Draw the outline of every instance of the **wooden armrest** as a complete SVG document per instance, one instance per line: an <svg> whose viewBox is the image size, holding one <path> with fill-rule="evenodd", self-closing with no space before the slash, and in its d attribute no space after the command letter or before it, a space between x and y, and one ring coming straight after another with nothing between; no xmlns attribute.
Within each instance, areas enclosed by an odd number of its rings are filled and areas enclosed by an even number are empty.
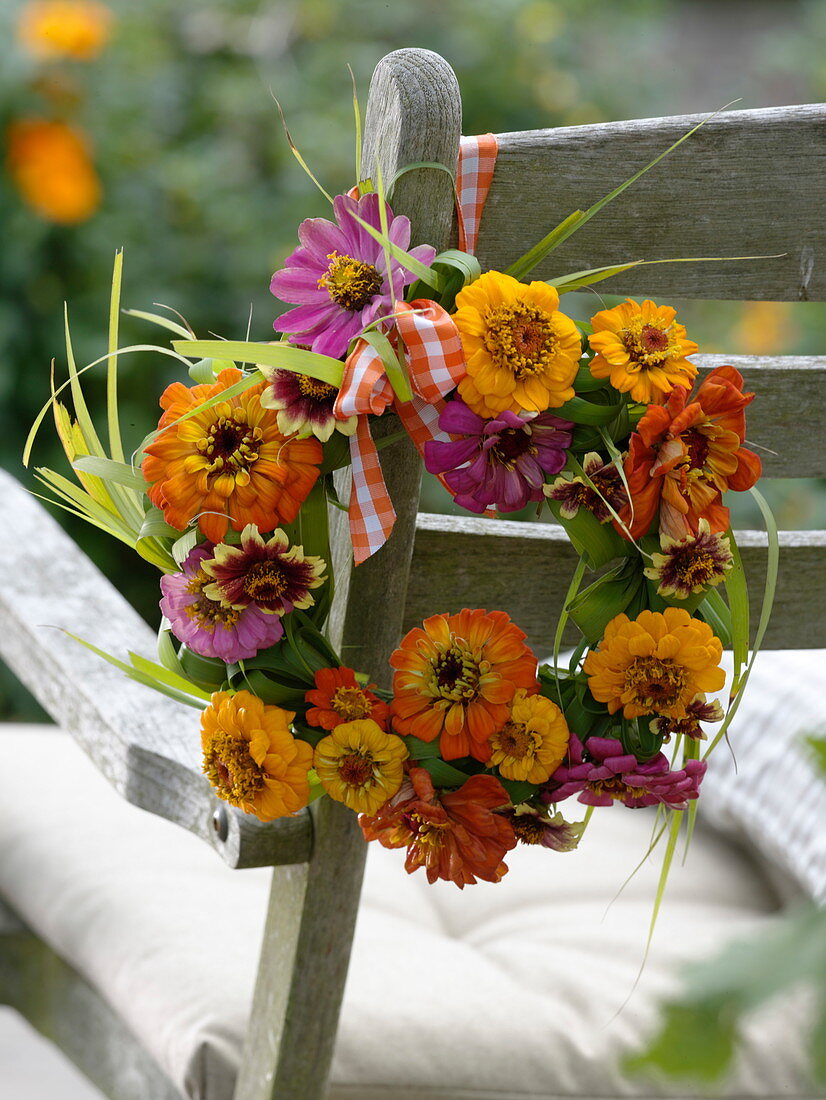
<svg viewBox="0 0 826 1100"><path fill-rule="evenodd" d="M155 634L33 497L9 474L0 470L0 489L5 505L5 521L0 527L0 552L4 565L0 579L0 654L60 726L71 733L116 790L131 803L182 826L209 842L232 867L266 866L302 862L310 858L312 827L308 811L267 825L219 801L201 770L198 712L135 683L62 632L66 629L123 660L128 649L155 660Z"/></svg>

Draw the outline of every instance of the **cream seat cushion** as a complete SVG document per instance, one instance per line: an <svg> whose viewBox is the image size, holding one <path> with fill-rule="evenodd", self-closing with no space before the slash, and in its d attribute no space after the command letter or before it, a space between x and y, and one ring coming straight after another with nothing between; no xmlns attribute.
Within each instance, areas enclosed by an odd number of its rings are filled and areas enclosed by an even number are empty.
<svg viewBox="0 0 826 1100"><path fill-rule="evenodd" d="M340 1100L599 1097L686 1094L683 1088L625 1081L617 1066L618 1052L637 1044L654 1019L654 1002L674 987L677 962L713 951L720 943L777 920L775 898L754 866L728 842L699 829L685 869L676 869L642 980L623 1010L641 961L656 878L656 866L646 867L608 907L648 843L650 815L616 807L594 816L582 849L566 855L523 847L510 855L511 871L502 884L459 889L404 873L401 854L372 845L334 1064L331 1096ZM45 727L6 727L0 742L0 892L27 923L101 992L187 1097L230 1100L251 996L268 890L268 870L232 872L199 839L119 800L69 737ZM806 1097L803 1006L791 1001L755 1023L731 1091L736 1096Z"/></svg>

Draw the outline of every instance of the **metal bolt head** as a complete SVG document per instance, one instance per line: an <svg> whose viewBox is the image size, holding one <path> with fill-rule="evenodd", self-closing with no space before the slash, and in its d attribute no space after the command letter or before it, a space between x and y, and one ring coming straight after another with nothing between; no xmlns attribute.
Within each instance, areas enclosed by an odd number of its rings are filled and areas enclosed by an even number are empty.
<svg viewBox="0 0 826 1100"><path fill-rule="evenodd" d="M224 807L217 807L212 815L212 827L217 836L220 841L226 841L229 830L229 821L227 812Z"/></svg>

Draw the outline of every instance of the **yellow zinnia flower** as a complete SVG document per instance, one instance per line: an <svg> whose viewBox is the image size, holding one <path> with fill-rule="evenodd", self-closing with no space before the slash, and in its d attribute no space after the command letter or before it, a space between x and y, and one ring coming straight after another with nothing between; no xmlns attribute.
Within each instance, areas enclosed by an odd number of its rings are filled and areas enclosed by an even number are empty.
<svg viewBox="0 0 826 1100"><path fill-rule="evenodd" d="M294 738L289 728L295 714L270 705L246 691L240 691L234 695L224 692L215 692L202 716L203 770L221 798L264 821L270 821L296 812L307 804L309 797L308 773L312 763L313 748L305 742Z"/></svg>
<svg viewBox="0 0 826 1100"><path fill-rule="evenodd" d="M373 719L359 719L336 726L315 748L314 766L319 779L329 795L359 813L373 814L400 790L403 777L403 763L408 757L407 747L399 736L385 733Z"/></svg>
<svg viewBox="0 0 826 1100"><path fill-rule="evenodd" d="M590 690L596 700L607 704L610 713L616 713L621 707L626 720L648 714L658 714L674 719L685 719L689 705L699 693L720 691L725 681L725 673L719 666L722 654L722 644L707 624L690 616L686 609L669 607L662 613L645 610L632 622L623 612L608 623L598 649L590 651L584 663Z"/></svg>
<svg viewBox="0 0 826 1100"><path fill-rule="evenodd" d="M641 305L630 298L617 307L597 313L591 320L594 331L589 337L590 347L597 353L589 366L595 378L608 378L615 389L630 393L632 400L645 404L662 402L667 394L678 384L690 389L697 374L697 368L685 358L698 350L698 345L687 339L685 327L675 322L676 311L672 307L657 306L652 300L645 300Z"/></svg>
<svg viewBox="0 0 826 1100"><path fill-rule="evenodd" d="M528 696L523 688L515 693L509 720L491 739L492 754L489 763L497 766L501 775L508 779L538 784L546 781L561 763L566 753L570 735L565 719L560 710L551 700L539 695Z"/></svg>
<svg viewBox="0 0 826 1100"><path fill-rule="evenodd" d="M479 416L489 418L507 410L517 413L523 411L540 413L560 406L574 396L573 384L582 350L579 333L574 323L558 310L559 296L556 290L541 281L526 285L507 275L493 271L483 275L457 295L454 321L460 333L467 365L467 376L459 383L459 393L466 404Z"/></svg>

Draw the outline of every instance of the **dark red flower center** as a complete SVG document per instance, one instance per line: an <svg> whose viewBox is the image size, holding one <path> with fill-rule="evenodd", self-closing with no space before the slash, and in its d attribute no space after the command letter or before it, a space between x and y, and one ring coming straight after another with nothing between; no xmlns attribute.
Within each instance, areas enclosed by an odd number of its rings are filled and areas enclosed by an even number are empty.
<svg viewBox="0 0 826 1100"><path fill-rule="evenodd" d="M654 352L663 351L668 348L669 340L667 333L655 326L646 323L642 328L639 339L642 346L647 352Z"/></svg>
<svg viewBox="0 0 826 1100"><path fill-rule="evenodd" d="M709 442L706 436L694 427L684 432L681 437L683 442L687 449L689 466L693 469L703 469L709 450Z"/></svg>
<svg viewBox="0 0 826 1100"><path fill-rule="evenodd" d="M373 758L371 753L354 752L345 755L340 758L338 766L339 776L342 782L353 787L362 787L373 774Z"/></svg>
<svg viewBox="0 0 826 1100"><path fill-rule="evenodd" d="M529 435L525 430L517 428L507 428L498 433L497 441L492 450L496 460L502 464L511 468L518 458L527 452L532 454L536 452Z"/></svg>
<svg viewBox="0 0 826 1100"><path fill-rule="evenodd" d="M225 470L233 474L243 468L253 465L259 457L258 450L264 436L259 428L249 426L244 420L231 417L222 417L211 424L206 435L197 441L198 451L212 459L206 467L209 472L221 472ZM235 410L243 416L244 410Z"/></svg>
<svg viewBox="0 0 826 1100"><path fill-rule="evenodd" d="M287 587L287 580L279 564L271 560L255 562L248 570L244 579L244 592L250 599L261 602L274 599L282 595Z"/></svg>

